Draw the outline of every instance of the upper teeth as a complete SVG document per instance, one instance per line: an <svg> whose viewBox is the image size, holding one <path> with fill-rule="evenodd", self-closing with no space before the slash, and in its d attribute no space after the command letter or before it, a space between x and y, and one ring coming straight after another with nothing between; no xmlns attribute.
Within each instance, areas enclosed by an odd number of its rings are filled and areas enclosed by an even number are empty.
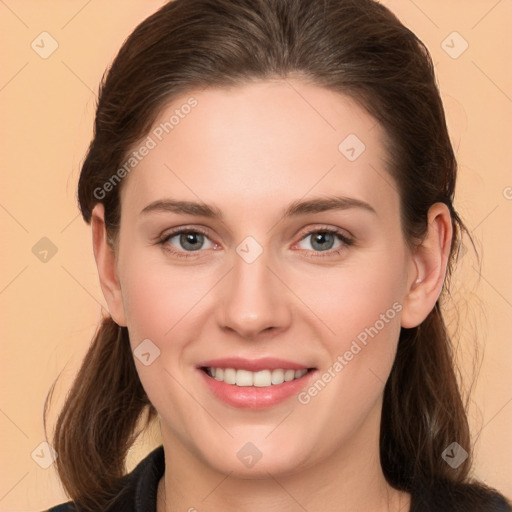
<svg viewBox="0 0 512 512"><path fill-rule="evenodd" d="M219 368L207 367L207 373L218 381L222 381L228 384L240 386L249 386L262 387L281 384L301 377L307 373L307 369L296 370L290 369L270 369L253 372L241 369L225 368Z"/></svg>

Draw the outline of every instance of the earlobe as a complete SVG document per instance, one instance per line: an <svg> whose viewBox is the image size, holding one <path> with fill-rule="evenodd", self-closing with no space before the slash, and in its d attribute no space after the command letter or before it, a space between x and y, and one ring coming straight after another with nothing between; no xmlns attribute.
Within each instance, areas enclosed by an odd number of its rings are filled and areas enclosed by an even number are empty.
<svg viewBox="0 0 512 512"><path fill-rule="evenodd" d="M120 326L127 326L126 322L120 284L117 274L117 270L115 254L113 247L108 243L104 219L104 208L103 204L99 203L93 209L91 221L93 248L101 288L113 320Z"/></svg>
<svg viewBox="0 0 512 512"><path fill-rule="evenodd" d="M403 303L401 326L405 328L412 328L418 326L428 315L434 307L441 293L444 284L450 252L453 233L451 216L448 207L443 203L436 203L429 208L428 219L428 231L424 239L413 251L407 294Z"/></svg>

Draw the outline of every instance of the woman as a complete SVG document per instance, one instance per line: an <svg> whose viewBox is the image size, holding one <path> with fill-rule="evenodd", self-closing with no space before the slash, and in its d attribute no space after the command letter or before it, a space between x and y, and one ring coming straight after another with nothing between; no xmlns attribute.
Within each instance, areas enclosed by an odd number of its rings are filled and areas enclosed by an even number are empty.
<svg viewBox="0 0 512 512"><path fill-rule="evenodd" d="M58 421L54 436L58 473L72 501L51 510L110 511L270 511L510 511L512 506L498 492L470 479L471 449L467 419L457 382L440 304L464 227L453 206L456 166L430 57L424 45L383 6L372 0L174 0L139 25L124 44L101 85L93 140L82 168L78 196L83 217L92 227L95 260L110 315L102 321ZM126 453L139 431L158 415L164 443L127 476L124 470Z"/></svg>

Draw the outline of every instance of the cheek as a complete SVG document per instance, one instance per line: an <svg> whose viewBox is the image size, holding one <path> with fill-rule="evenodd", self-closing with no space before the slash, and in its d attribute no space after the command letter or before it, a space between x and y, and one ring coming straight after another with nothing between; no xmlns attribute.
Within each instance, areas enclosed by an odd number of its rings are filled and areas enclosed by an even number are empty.
<svg viewBox="0 0 512 512"><path fill-rule="evenodd" d="M151 258L146 255L139 258L135 252L125 259L122 283L124 304L131 346L134 353L137 371L150 400L160 413L167 411L170 403L185 408L191 399L183 392L174 378L189 361L185 361L187 343L196 337L190 322L194 315L200 314L202 304L201 299L212 285L179 268L172 269L159 263L151 264ZM146 366L141 359L142 365L137 359L137 347L148 338L158 349L150 348L144 352L156 350L158 356Z"/></svg>
<svg viewBox="0 0 512 512"><path fill-rule="evenodd" d="M366 266L363 271L354 268L352 272L340 273L338 279L332 279L327 291L318 280L315 285L316 295L316 314L329 329L321 328L324 334L322 338L323 348L328 354L318 379L302 392L298 398L308 416L318 418L318 422L310 422L313 437L327 440L319 442L318 453L328 454L333 441L340 444L354 437L370 415L380 416L380 402L385 385L394 362L400 330L401 298L400 265L381 264L371 268ZM367 433L362 436L370 442L372 434Z"/></svg>
<svg viewBox="0 0 512 512"><path fill-rule="evenodd" d="M307 289L311 300L310 307L324 325L322 343L328 355L328 374L322 381L328 382L329 391L325 395L325 399L334 401L343 405L344 415L350 411L354 417L364 413L380 395L391 370L394 360L401 327L400 323L405 280L405 260L398 255L387 256L383 254L378 258L374 258L366 264L360 264L331 273L324 279L319 275L314 279L308 280L308 288L303 287L301 292L305 295ZM324 389L321 382L317 388Z"/></svg>
<svg viewBox="0 0 512 512"><path fill-rule="evenodd" d="M307 278L298 274L294 278L294 289L318 319L322 321L326 327L326 339L332 340L331 347L342 348L345 343L376 324L379 331L389 331L388 326L393 325L395 334L400 323L401 302L403 301L406 282L405 259L399 254L394 254L390 251L383 251L379 254L374 254L367 258L356 261L352 264L343 267L318 270Z"/></svg>
<svg viewBox="0 0 512 512"><path fill-rule="evenodd" d="M201 299L211 286L211 274L207 277L198 272L191 271L179 266L174 267L163 265L161 258L154 258L145 251L134 251L125 257L121 267L123 300L132 346L146 338L158 340L159 345L171 337L181 326L183 320L186 324L188 314L199 305Z"/></svg>
<svg viewBox="0 0 512 512"><path fill-rule="evenodd" d="M164 334L172 328L175 321L175 313L180 301L180 294L171 292L167 287L161 276L154 275L149 271L142 269L138 272L133 270L130 275L123 288L123 298L130 337L133 345L145 338L157 340L163 338Z"/></svg>

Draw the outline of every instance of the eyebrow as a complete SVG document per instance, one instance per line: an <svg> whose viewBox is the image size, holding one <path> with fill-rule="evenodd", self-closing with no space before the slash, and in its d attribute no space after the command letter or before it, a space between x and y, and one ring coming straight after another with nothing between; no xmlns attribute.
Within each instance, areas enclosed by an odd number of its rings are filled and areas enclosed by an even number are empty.
<svg viewBox="0 0 512 512"><path fill-rule="evenodd" d="M353 208L363 209L376 215L375 209L368 203L359 199L341 196L330 196L326 197L315 198L303 201L297 200L288 205L283 214L283 218L293 217L305 214L318 213L334 210L345 210ZM222 212L216 207L202 202L186 201L181 201L170 199L161 199L153 202L146 206L139 214L144 215L154 212L162 213L169 212L184 215L202 216L208 218L222 220L223 218Z"/></svg>

